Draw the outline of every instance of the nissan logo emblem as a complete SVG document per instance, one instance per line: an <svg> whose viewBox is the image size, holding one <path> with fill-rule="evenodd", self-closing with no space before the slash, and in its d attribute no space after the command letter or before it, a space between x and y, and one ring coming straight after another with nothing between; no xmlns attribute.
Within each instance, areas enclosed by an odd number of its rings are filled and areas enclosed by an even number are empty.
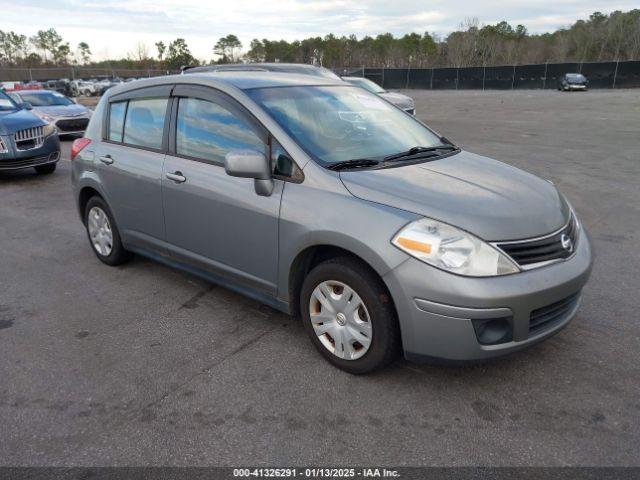
<svg viewBox="0 0 640 480"><path fill-rule="evenodd" d="M573 243L571 239L568 235L564 234L562 234L560 239L561 241L562 248L568 252L572 252L573 248Z"/></svg>

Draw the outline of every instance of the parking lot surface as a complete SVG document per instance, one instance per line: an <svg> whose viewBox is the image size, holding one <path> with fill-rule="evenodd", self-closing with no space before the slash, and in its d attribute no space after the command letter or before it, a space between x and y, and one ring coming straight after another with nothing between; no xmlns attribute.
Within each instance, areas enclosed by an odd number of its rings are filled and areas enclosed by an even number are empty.
<svg viewBox="0 0 640 480"><path fill-rule="evenodd" d="M415 365L401 360L378 374L355 377L329 366L312 347L299 321L225 289L140 257L118 269L102 265L91 251L74 205L70 184L69 142L64 142L65 155L54 175L38 176L30 171L0 175L0 465L640 465L640 278L640 91L627 91L562 94L558 92L456 92L412 91L420 118L464 148L505 161L553 181L568 196L591 235L596 255L594 271L577 318L554 338L527 351L486 364L462 368Z"/></svg>

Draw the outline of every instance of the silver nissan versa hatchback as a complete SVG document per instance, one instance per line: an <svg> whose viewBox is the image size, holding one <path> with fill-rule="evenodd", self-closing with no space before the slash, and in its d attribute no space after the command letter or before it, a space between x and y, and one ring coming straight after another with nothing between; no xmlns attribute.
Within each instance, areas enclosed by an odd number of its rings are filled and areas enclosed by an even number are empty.
<svg viewBox="0 0 640 480"><path fill-rule="evenodd" d="M476 361L514 352L544 340L563 328L576 314L593 259L587 235L568 201L551 183L503 163L463 151L407 113L365 90L333 79L269 72L207 72L145 80L112 88L102 98L83 138L76 141L72 149L73 183L79 211L95 255L107 265L123 264L134 252L202 276L293 315L300 315L315 347L334 365L351 373L364 373L387 365L401 349L408 360Z"/></svg>

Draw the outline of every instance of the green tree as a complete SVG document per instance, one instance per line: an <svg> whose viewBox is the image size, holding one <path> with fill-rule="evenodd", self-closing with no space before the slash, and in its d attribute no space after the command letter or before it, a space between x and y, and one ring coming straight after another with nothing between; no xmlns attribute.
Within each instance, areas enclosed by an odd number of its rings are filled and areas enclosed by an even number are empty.
<svg viewBox="0 0 640 480"><path fill-rule="evenodd" d="M6 32L6 33L0 30L0 59L3 59L10 64L14 64L15 63L26 55L27 47L27 40L25 35L18 34L12 31Z"/></svg>
<svg viewBox="0 0 640 480"><path fill-rule="evenodd" d="M50 58L55 60L61 56L67 50L63 47L61 51L60 48L63 41L62 38L53 27L47 30L39 30L36 35L30 38L30 40L34 47L42 51L45 64ZM46 56L49 52L50 57ZM67 45L66 44L68 50L68 43Z"/></svg>
<svg viewBox="0 0 640 480"><path fill-rule="evenodd" d="M89 63L92 54L89 46L88 43L84 42L80 42L77 48L79 57L80 57L82 63L85 64Z"/></svg>
<svg viewBox="0 0 640 480"><path fill-rule="evenodd" d="M166 59L167 68L171 70L177 70L184 66L194 65L198 63L191 53L184 39L182 38L178 38L168 45L168 51Z"/></svg>
<svg viewBox="0 0 640 480"><path fill-rule="evenodd" d="M245 59L251 62L264 62L265 60L266 50L263 42L258 39L253 39L250 43L249 51L245 55Z"/></svg>
<svg viewBox="0 0 640 480"><path fill-rule="evenodd" d="M167 48L163 41L159 41L155 43L156 48L158 52L158 58L160 62L162 62Z"/></svg>
<svg viewBox="0 0 640 480"><path fill-rule="evenodd" d="M234 63L240 59L236 56L236 52L242 48L242 44L236 35L230 34L225 37L221 37L215 45L213 49L214 54L220 56L219 63Z"/></svg>

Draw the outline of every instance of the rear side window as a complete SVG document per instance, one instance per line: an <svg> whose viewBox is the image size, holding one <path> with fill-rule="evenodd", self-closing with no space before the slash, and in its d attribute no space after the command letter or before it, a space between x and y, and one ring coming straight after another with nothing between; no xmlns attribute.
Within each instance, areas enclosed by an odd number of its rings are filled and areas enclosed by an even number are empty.
<svg viewBox="0 0 640 480"><path fill-rule="evenodd" d="M121 142L122 138L124 122L126 111L127 102L119 102L117 103L112 103L110 106L109 122L108 139L117 142Z"/></svg>
<svg viewBox="0 0 640 480"><path fill-rule="evenodd" d="M260 151L266 155L267 146L255 132L247 121L222 106L212 102L193 98L183 98L179 100L176 130L176 153L180 155L222 163L227 152L233 149L248 149Z"/></svg>
<svg viewBox="0 0 640 480"><path fill-rule="evenodd" d="M133 99L129 101L124 127L123 143L135 146L157 149L162 149L162 144L163 134L168 98L159 98L157 99Z"/></svg>

